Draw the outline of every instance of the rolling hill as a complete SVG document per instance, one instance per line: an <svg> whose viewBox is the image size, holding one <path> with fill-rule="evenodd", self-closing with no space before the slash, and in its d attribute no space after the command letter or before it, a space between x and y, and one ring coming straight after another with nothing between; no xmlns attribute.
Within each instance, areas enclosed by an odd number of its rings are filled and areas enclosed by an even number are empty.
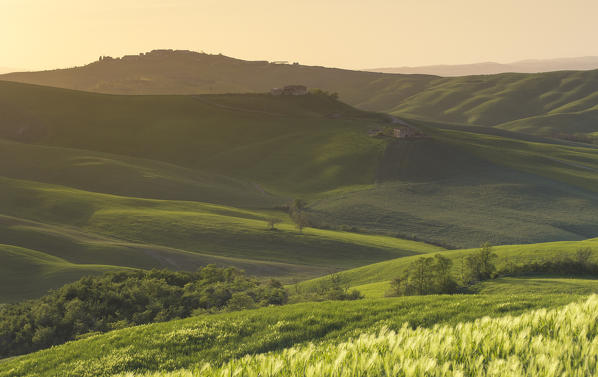
<svg viewBox="0 0 598 377"><path fill-rule="evenodd" d="M545 136L588 135L598 131L596 110L598 83L598 71L565 71L528 74L512 73L458 77L441 77L429 75L407 75L344 70L324 67L268 63L264 61L245 61L220 55L211 55L187 51L157 50L144 54L113 59L103 59L82 67L51 71L15 73L0 76L0 80L5 80L113 94L190 94L257 93L266 92L275 87L296 83L339 93L343 101L362 109L438 121L507 128Z"/></svg>
<svg viewBox="0 0 598 377"><path fill-rule="evenodd" d="M297 279L404 255L440 250L438 247L392 237L313 229L299 233L291 223L283 207L295 195L373 180L378 156L383 152L386 141L367 137L367 129L388 124L388 116L361 112L321 94L292 99L260 95L135 97L101 95L3 82L0 106L3 114L0 131L5 138L0 140L0 231L3 243L38 256L35 263L48 265L47 270L61 263L66 267L55 271L55 280L38 279L38 290L17 283L10 274L3 275L5 286L18 287L0 298L9 301L30 297L85 274L109 269L165 267L190 270L209 263L239 267L254 275ZM268 230L267 221L273 217L282 219L277 231ZM2 250L1 257L12 264L16 254ZM24 264L31 263L25 253L20 253Z"/></svg>
<svg viewBox="0 0 598 377"><path fill-rule="evenodd" d="M387 115L358 110L324 94L279 97L263 94L125 96L90 93L2 81L0 85L0 136L0 207L2 243L60 259L72 264L132 268L164 267L190 269L206 263L237 266L254 275L284 277L287 282L410 255L443 250L426 242L452 248L474 247L485 241L507 244L586 239L597 236L598 214L598 149L588 145L529 136L505 130L402 118L420 129L426 137L405 140L368 136L370 130L396 127ZM300 234L291 223L284 206L294 197L308 200L305 212L312 226ZM278 232L268 230L267 221L273 217L282 219Z"/></svg>
<svg viewBox="0 0 598 377"><path fill-rule="evenodd" d="M407 297L347 302L330 301L318 303L306 303L211 315L203 315L176 321L132 327L100 335L92 334L86 338L30 354L0 361L0 377L37 377L54 376L58 370L66 377L108 377L118 374L153 372L162 374L184 368L200 370L206 362L215 365L245 356L280 351L286 348L311 343L318 345L335 344L358 336L365 331L378 332L382 328L401 329L407 321L413 327L433 328L438 324L456 324L474 320L483 316L499 317L511 314L516 315L538 308L553 308L580 300L582 296L575 294L531 295L492 294L488 295ZM182 371L183 375L190 376L192 372Z"/></svg>
<svg viewBox="0 0 598 377"><path fill-rule="evenodd" d="M480 293L506 293L510 291L514 293L531 292L543 293L547 294L577 292L581 294L594 293L598 290L598 282L592 277L585 279L563 279L563 277L540 277L529 278L502 278L495 280L490 280L482 283ZM492 249L498 256L496 264L499 268L509 263L517 264L541 261L556 257L574 257L578 249L589 248L595 252L592 258L596 258L595 250L598 248L598 238L580 241L566 241L521 245L511 245L497 246ZM345 283L357 289L363 290L369 297L382 297L389 288L390 281L406 271L417 256L413 256L386 261L337 273ZM454 276L459 276L460 261L478 249L470 249L443 251L442 255L453 261L452 272ZM311 290L323 281L326 281L327 277L322 277L298 283L300 289Z"/></svg>

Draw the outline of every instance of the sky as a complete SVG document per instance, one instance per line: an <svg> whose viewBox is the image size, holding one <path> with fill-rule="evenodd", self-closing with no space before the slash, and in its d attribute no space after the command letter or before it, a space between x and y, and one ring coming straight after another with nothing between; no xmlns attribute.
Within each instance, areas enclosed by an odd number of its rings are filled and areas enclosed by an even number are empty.
<svg viewBox="0 0 598 377"><path fill-rule="evenodd" d="M119 56L162 48L185 49L225 55L248 60L285 60L310 65L320 65L354 69L442 64L459 64L492 61L504 63L525 59L588 56L598 56L597 0L276 0L0 0L0 66L31 70L72 67L87 64L102 55Z"/></svg>

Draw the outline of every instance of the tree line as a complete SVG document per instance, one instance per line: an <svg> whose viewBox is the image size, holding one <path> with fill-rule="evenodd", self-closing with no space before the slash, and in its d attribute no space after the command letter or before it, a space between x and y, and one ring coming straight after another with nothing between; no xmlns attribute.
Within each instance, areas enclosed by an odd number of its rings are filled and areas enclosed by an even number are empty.
<svg viewBox="0 0 598 377"><path fill-rule="evenodd" d="M192 315L227 310L237 310L270 305L282 305L288 301L288 294L280 282L273 280L263 283L247 276L242 271L232 268L220 268L210 265L193 272L175 272L163 270L117 272L95 277L86 277L57 289L38 299L0 306L0 357L4 357L27 353L75 339L91 332L102 332L125 327L188 317Z"/></svg>
<svg viewBox="0 0 598 377"><path fill-rule="evenodd" d="M470 255L460 258L456 267L452 260L440 254L430 257L420 257L410 264L405 272L391 281L387 296L401 296L439 294L468 293L470 287L479 282L503 276L522 276L538 274L547 274L573 276L598 276L598 264L591 260L592 250L588 248L578 250L573 258L557 256L547 259L517 264L507 261L502 268L498 269L496 265L497 256L489 243L484 243L480 249ZM456 278L452 272L457 271Z"/></svg>

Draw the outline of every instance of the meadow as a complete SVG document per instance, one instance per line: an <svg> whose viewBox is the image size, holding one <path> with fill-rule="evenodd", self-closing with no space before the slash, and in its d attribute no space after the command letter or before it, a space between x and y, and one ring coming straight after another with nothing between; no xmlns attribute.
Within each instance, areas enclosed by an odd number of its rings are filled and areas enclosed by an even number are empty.
<svg viewBox="0 0 598 377"><path fill-rule="evenodd" d="M336 344L354 339L364 333L378 333L382 328L402 332L406 322L418 333L439 324L456 325L461 322L468 322L484 316L499 317L509 314L518 315L533 309L552 308L583 300L583 296L567 294L545 295L541 294L499 295L459 295L427 296L361 300L348 302L340 301L313 302L194 317L182 320L128 328L101 335L90 334L87 338L1 362L0 377L54 376L57 370L64 376L111 376L118 373L153 371L161 373L186 368L192 371L209 363L215 366L246 356L276 351L309 343L323 344L323 351Z"/></svg>
<svg viewBox="0 0 598 377"><path fill-rule="evenodd" d="M482 318L472 322L453 325L437 325L430 329L419 328L415 330L405 326L396 331L386 329L362 334L355 338L341 344L309 345L292 348L279 352L262 355L250 355L221 366L213 366L208 363L199 367L171 373L123 373L119 377L147 376L185 377L198 376L341 376L549 376L585 376L595 374L598 370L596 338L597 334L598 296L592 296L584 302L571 304L562 308L542 309L516 316L508 316L496 319Z"/></svg>
<svg viewBox="0 0 598 377"><path fill-rule="evenodd" d="M557 258L574 258L578 250L583 249L593 250L591 257L592 262L597 261L596 247L598 249L598 239L589 239L581 241L564 241L522 245L512 245L494 246L492 250L497 256L495 263L497 268L501 269L509 264L520 264L534 262L540 262ZM339 272L338 277L348 286L362 290L370 297L381 297L388 289L391 280L402 275L419 256L408 256ZM470 249L448 250L441 253L444 257L449 258L452 262L451 274L455 277L459 277L465 260L469 256L479 251L479 247ZM309 291L314 290L321 284L327 282L328 276L300 282L295 289ZM559 281L555 279L552 284L558 292L558 286L566 281ZM525 287L530 280L519 280ZM489 287L494 287L495 281L487 282ZM593 280L585 281L592 284ZM498 287L495 292L500 292ZM433 252L427 256L433 256ZM561 276L562 279L568 276ZM567 288L563 288L565 293Z"/></svg>
<svg viewBox="0 0 598 377"><path fill-rule="evenodd" d="M85 274L125 268L169 268L190 270L211 263L234 266L260 277L278 277L289 283L400 257L443 250L475 247L486 240L496 244L524 244L560 240L582 240L595 236L598 207L594 169L598 169L598 150L586 145L546 139L480 127L467 127L410 119L427 137L412 140L371 137L366 132L393 126L387 115L359 111L325 94L283 98L260 94L187 96L114 96L5 82L0 84L0 102L5 120L0 127L0 233L3 243L46 258L59 258L64 268L50 267L37 286L30 282L4 295L0 302L32 297ZM288 215L287 204L295 198L304 198L309 226L298 232ZM37 269L43 263L13 252L10 264L21 255L21 265ZM271 217L280 220L277 231L268 230ZM375 282L365 276L356 285Z"/></svg>

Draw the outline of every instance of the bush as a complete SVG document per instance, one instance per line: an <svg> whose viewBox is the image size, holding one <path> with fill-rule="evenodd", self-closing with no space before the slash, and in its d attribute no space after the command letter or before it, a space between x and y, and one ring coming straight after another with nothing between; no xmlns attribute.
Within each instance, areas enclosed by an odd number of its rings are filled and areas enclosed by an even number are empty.
<svg viewBox="0 0 598 377"><path fill-rule="evenodd" d="M286 304L289 295L278 280L262 283L248 277L241 271L231 268L220 268L210 265L193 272L173 272L165 270L137 271L111 273L98 277L86 277L53 291L39 299L15 304L0 306L0 358L30 352L78 338L89 332L103 332L125 327L188 317L194 314L230 310L237 310L262 306Z"/></svg>

